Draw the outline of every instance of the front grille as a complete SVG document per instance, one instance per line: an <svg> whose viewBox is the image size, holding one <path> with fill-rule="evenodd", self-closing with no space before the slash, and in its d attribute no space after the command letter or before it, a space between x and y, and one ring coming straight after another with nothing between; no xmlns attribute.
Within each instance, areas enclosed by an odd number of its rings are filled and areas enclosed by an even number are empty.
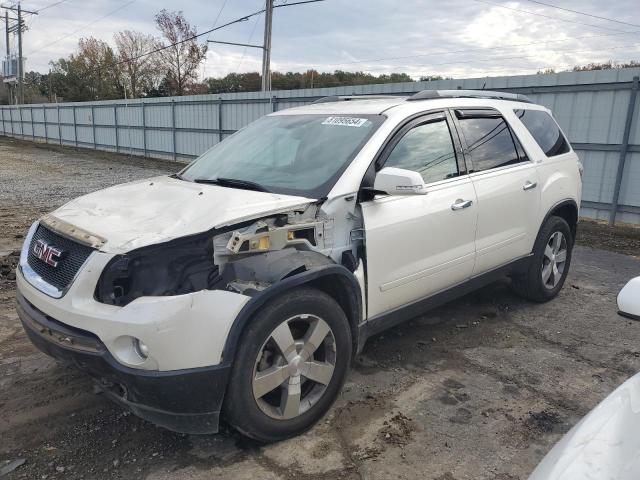
<svg viewBox="0 0 640 480"><path fill-rule="evenodd" d="M93 251L91 247L86 246L64 237L39 224L30 243L27 262L32 269L46 282L60 290L65 290L71 283L82 265ZM63 253L56 267L50 265L36 256L33 251L34 244L40 239L47 244L61 250Z"/></svg>

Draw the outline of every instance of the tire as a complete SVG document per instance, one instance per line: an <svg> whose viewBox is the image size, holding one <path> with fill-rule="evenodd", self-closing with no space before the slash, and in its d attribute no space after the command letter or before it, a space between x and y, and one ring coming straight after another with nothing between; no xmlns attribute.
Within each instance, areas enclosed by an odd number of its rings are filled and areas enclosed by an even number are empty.
<svg viewBox="0 0 640 480"><path fill-rule="evenodd" d="M537 302L545 302L554 298L563 287L570 265L574 240L568 223L562 217L550 216L540 230L534 246L532 259L525 274L512 277L512 287L517 294L529 300Z"/></svg>
<svg viewBox="0 0 640 480"><path fill-rule="evenodd" d="M350 364L352 353L352 342L350 326L344 312L334 299L320 290L305 288L286 293L270 302L257 313L243 333L242 339L238 347L224 403L224 416L227 423L246 436L265 443L278 441L298 435L311 428L330 408L343 386Z"/></svg>

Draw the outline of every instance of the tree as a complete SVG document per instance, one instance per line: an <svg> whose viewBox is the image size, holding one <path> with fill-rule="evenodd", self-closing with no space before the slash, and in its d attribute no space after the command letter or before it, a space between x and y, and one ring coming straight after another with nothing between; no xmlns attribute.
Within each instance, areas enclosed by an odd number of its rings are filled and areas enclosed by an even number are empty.
<svg viewBox="0 0 640 480"><path fill-rule="evenodd" d="M419 78L419 81L423 82L426 81L433 81L442 80L445 78L439 75L424 75Z"/></svg>
<svg viewBox="0 0 640 480"><path fill-rule="evenodd" d="M231 73L222 78L208 78L204 81L208 88L208 93L228 93L237 92L260 91L261 87L261 75L257 72L252 72L248 73L243 73L239 74L235 73Z"/></svg>
<svg viewBox="0 0 640 480"><path fill-rule="evenodd" d="M34 71L25 72L24 79L24 91L25 103L42 103L48 101L48 89L45 84L46 76Z"/></svg>
<svg viewBox="0 0 640 480"><path fill-rule="evenodd" d="M320 73L315 70L310 70L305 72L272 72L272 84L275 89L295 89L361 85L400 82L411 82L415 81L407 74L403 73L385 74L376 76L368 73L356 72L336 71L332 73ZM208 87L208 93L221 93L259 91L261 86L261 75L255 71L248 73L231 73L221 78L205 78L205 83Z"/></svg>
<svg viewBox="0 0 640 480"><path fill-rule="evenodd" d="M171 94L182 95L186 93L191 85L197 80L197 68L205 57L207 49L206 45L199 45L194 37L197 35L197 30L188 23L181 11L175 12L169 12L163 8L155 17L158 30L162 33L163 39L157 42L157 48L165 48L158 53L158 61L160 69L167 72Z"/></svg>
<svg viewBox="0 0 640 480"><path fill-rule="evenodd" d="M54 94L58 97L62 96L68 101L80 101L113 99L122 98L122 87L119 80L119 69L116 56L111 47L104 41L90 37L86 39L80 39L77 52L66 59L60 59L55 62L51 62L52 69L50 82Z"/></svg>
<svg viewBox="0 0 640 480"><path fill-rule="evenodd" d="M636 61L631 61L627 63L620 63L609 60L602 63L590 63L586 65L572 67L574 72L586 71L603 70L615 69L636 68L640 66L640 62Z"/></svg>
<svg viewBox="0 0 640 480"><path fill-rule="evenodd" d="M122 74L121 78L126 90L126 94L132 98L137 98L144 92L151 90L160 82L162 75L162 70L158 68L155 54L147 55L143 55L155 49L156 41L152 35L129 30L125 30L115 34L114 39L118 54L118 61L120 64Z"/></svg>

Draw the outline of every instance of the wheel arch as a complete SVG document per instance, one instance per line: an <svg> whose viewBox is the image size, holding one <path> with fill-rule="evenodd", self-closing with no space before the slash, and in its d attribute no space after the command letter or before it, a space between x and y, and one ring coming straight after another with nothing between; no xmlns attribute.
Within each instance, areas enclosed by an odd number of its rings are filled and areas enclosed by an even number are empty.
<svg viewBox="0 0 640 480"><path fill-rule="evenodd" d="M233 323L227 336L222 355L222 363L228 365L233 363L243 331L249 324L255 313L263 306L283 293L296 288L307 287L316 288L326 293L334 299L343 310L349 322L352 338L353 352L356 352L358 344L358 326L362 319L362 303L360 286L354 274L343 266L338 264L330 264L312 268L303 272L287 277L252 296L239 313Z"/></svg>
<svg viewBox="0 0 640 480"><path fill-rule="evenodd" d="M557 216L563 218L569 225L574 243L575 241L577 231L578 215L579 210L576 201L572 199L566 199L557 203L551 207L543 219L538 230L540 231L551 216Z"/></svg>

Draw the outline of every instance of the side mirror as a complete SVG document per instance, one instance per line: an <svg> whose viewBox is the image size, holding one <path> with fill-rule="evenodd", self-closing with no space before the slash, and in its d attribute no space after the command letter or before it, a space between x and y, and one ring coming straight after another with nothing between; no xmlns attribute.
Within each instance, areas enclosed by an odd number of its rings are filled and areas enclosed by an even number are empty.
<svg viewBox="0 0 640 480"><path fill-rule="evenodd" d="M426 187L423 180L422 176L417 172L410 170L392 167L386 167L377 172L374 182L374 190L378 192L383 192L392 195L423 195L427 193Z"/></svg>
<svg viewBox="0 0 640 480"><path fill-rule="evenodd" d="M636 277L631 279L620 292L617 298L618 309L618 313L623 316L636 320L640 320L640 277Z"/></svg>

